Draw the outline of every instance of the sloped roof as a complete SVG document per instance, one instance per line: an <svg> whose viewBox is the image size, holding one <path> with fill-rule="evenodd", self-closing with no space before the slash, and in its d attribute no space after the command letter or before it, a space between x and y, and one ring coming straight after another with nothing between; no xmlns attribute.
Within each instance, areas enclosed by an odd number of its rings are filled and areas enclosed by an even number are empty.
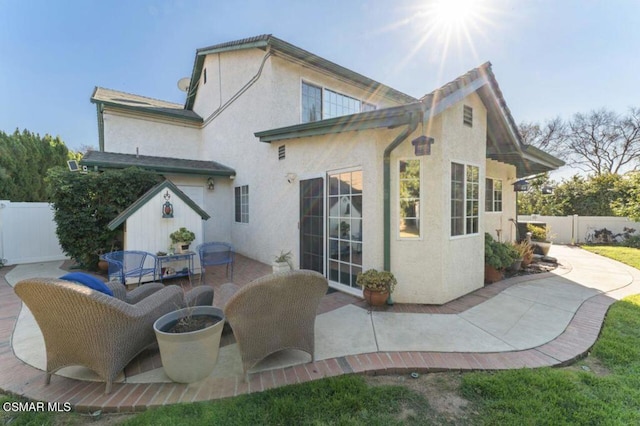
<svg viewBox="0 0 640 426"><path fill-rule="evenodd" d="M184 159L167 157L162 157L95 151L88 151L81 160L80 164L88 167L109 168L116 168L137 167L154 170L159 173L172 173L187 174L205 176L234 176L236 173L234 169L213 161L208 161Z"/></svg>
<svg viewBox="0 0 640 426"><path fill-rule="evenodd" d="M534 147L523 144L520 134L492 71L490 62L487 62L424 96L416 103L412 103L402 106L361 113L313 122L256 132L255 136L265 142L357 130L376 128L389 128L410 123L410 114L422 113L425 120L440 113L473 92L477 92L487 108L487 157L516 166L516 174L520 177L556 169L564 164L564 162Z"/></svg>
<svg viewBox="0 0 640 426"><path fill-rule="evenodd" d="M270 34L266 34L218 44L198 49L197 48L190 84L191 89L185 103L185 109L192 110L198 88L197 82L199 81L202 71L205 57L210 54L253 48L258 48L266 51L268 49L272 54L283 57L289 60L299 61L307 66L311 66L331 73L347 80L353 84L365 90L377 93L401 103L409 103L417 101L417 99L356 72L348 69L330 61L291 44Z"/></svg>
<svg viewBox="0 0 640 426"><path fill-rule="evenodd" d="M153 187L123 211L107 225L110 230L114 230L128 219L132 215L160 192L166 189L170 189L174 194L184 202L193 210L200 215L203 220L207 220L211 217L203 210L190 198L185 194L172 182L168 180L164 180L164 181Z"/></svg>
<svg viewBox="0 0 640 426"><path fill-rule="evenodd" d="M130 111L134 111L147 113L186 120L196 123L202 123L203 119L193 111L184 109L184 105L138 95L128 93L100 87L95 87L94 91L91 97L91 102L114 107Z"/></svg>

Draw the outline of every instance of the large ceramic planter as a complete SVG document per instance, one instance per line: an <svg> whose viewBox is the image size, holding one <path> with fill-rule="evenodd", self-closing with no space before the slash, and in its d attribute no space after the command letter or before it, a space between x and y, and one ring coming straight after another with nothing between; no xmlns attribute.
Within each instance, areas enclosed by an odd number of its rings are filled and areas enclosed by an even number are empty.
<svg viewBox="0 0 640 426"><path fill-rule="evenodd" d="M547 241L532 241L531 243L534 247L534 252L537 254L544 255L542 256L547 256L550 250L552 243Z"/></svg>
<svg viewBox="0 0 640 426"><path fill-rule="evenodd" d="M154 329L158 343L163 367L167 376L177 383L192 383L203 379L209 376L215 367L218 356L220 340L225 321L223 312L219 309L211 306L196 306L171 312L160 317L154 324ZM209 316L219 320L216 324L197 331L182 333L171 333L165 332L187 315L195 316Z"/></svg>
<svg viewBox="0 0 640 426"><path fill-rule="evenodd" d="M519 272L522 267L523 263L523 259L521 258L519 259L517 259L507 268L510 273L514 274L518 272Z"/></svg>
<svg viewBox="0 0 640 426"><path fill-rule="evenodd" d="M385 304L389 296L389 292L383 292L373 291L367 288L363 288L363 295L366 301L372 306L381 306Z"/></svg>
<svg viewBox="0 0 640 426"><path fill-rule="evenodd" d="M503 279L503 272L487 264L485 264L485 278L484 280L485 284L490 284L499 281Z"/></svg>

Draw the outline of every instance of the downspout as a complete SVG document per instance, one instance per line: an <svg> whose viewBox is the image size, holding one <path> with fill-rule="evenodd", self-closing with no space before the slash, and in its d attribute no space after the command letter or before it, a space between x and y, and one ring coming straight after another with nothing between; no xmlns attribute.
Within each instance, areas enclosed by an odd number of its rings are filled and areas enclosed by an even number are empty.
<svg viewBox="0 0 640 426"><path fill-rule="evenodd" d="M383 160L383 201L384 205L383 210L384 232L384 271L390 271L390 230L391 226L390 203L390 160L391 152L401 144L411 134L416 130L420 121L420 114L414 113L409 113L409 121L405 130L401 133L388 145L384 151Z"/></svg>

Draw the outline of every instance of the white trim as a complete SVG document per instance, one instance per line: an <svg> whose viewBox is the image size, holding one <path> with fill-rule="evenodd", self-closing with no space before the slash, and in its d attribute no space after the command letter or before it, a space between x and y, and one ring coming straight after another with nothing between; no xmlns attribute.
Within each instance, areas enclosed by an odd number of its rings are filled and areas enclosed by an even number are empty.
<svg viewBox="0 0 640 426"><path fill-rule="evenodd" d="M364 298L362 289L359 287L350 287L340 283L330 280L328 280L329 286L330 287L339 291L353 295L360 298Z"/></svg>
<svg viewBox="0 0 640 426"><path fill-rule="evenodd" d="M449 190L448 195L449 209L448 220L449 230L448 234L450 240L479 235L481 234L481 214L486 213L483 211L484 205L484 200L481 193L481 173L482 169L479 164L466 161L461 161L450 159L449 162L449 172L448 176ZM463 205L464 209L463 224L465 233L460 235L452 235L451 222L451 176L452 166L454 163L459 164L464 166L464 184L463 189L464 201ZM478 232L474 233L466 233L467 209L467 201L466 197L467 187L466 173L467 166L478 167Z"/></svg>
<svg viewBox="0 0 640 426"><path fill-rule="evenodd" d="M498 178L485 175L485 180L484 191L485 193L483 199L484 208L483 209L484 213L489 214L493 213L500 214L504 213L504 190L505 186L504 184L505 178ZM502 184L501 195L502 193L501 204L501 210L498 211L496 210L487 211L486 200L486 179L490 179L493 181L500 181ZM494 196L495 190L492 184L492 210L495 205L495 200Z"/></svg>

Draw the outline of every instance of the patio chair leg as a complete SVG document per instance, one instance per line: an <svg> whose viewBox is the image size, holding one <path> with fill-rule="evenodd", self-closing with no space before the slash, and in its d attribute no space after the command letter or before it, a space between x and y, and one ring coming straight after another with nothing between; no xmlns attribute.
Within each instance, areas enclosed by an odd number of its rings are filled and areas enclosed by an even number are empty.
<svg viewBox="0 0 640 426"><path fill-rule="evenodd" d="M51 377L52 373L46 373L45 378L45 385L49 385L51 380Z"/></svg>

